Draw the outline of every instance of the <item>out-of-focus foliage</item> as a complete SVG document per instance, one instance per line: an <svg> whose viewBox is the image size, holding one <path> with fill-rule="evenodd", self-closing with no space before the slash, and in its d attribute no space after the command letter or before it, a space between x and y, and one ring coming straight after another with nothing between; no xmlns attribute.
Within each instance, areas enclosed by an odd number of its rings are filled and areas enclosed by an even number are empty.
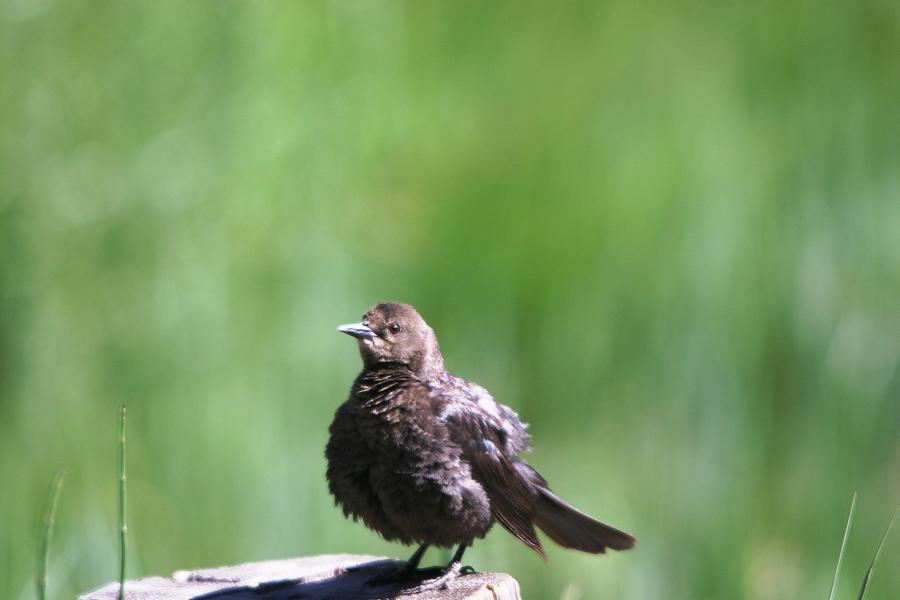
<svg viewBox="0 0 900 600"><path fill-rule="evenodd" d="M636 551L599 558L551 549L547 565L498 528L466 556L480 570L507 570L520 580L528 598L557 598L564 588L585 598L810 598L827 596L852 490L861 491L838 597L852 598L900 491L900 32L897 2L332 2L112 2L7 0L0 13L0 597L31 599L46 486L59 466L68 470L51 560L50 593L60 599L116 578L116 406L129 404L130 576L167 573L179 568L327 552L409 554L343 518L326 492L322 452L330 419L360 366L353 342L333 330L381 299L415 304L438 331L449 368L481 383L531 423L537 449L529 459L567 500L639 536ZM900 597L900 569L882 568L871 583L872 598ZM881 565L900 563L900 539L888 540Z"/></svg>

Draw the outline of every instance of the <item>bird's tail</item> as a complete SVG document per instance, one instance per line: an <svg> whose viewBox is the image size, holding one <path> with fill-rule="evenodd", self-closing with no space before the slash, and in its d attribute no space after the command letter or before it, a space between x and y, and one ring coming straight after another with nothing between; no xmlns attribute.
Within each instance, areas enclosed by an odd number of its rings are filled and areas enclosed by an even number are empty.
<svg viewBox="0 0 900 600"><path fill-rule="evenodd" d="M604 553L608 547L617 550L624 550L632 548L637 540L629 534L596 520L573 507L558 497L544 485L535 486L538 492L536 505L537 513L533 521L540 529L561 546L590 553Z"/></svg>

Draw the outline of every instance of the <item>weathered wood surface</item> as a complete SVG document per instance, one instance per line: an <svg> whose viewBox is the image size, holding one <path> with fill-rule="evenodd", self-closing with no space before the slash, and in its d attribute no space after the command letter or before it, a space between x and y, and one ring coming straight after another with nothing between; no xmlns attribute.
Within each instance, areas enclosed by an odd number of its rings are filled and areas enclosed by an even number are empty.
<svg viewBox="0 0 900 600"><path fill-rule="evenodd" d="M410 593L401 586L368 587L364 583L376 574L396 569L402 562L382 557L340 554L250 563L232 566L177 572L170 578L154 577L126 582L126 600L367 600L402 598L412 600L520 600L518 583L509 574L475 573L463 575L450 582L446 589ZM118 593L118 583L112 583L81 596L79 600L114 600Z"/></svg>

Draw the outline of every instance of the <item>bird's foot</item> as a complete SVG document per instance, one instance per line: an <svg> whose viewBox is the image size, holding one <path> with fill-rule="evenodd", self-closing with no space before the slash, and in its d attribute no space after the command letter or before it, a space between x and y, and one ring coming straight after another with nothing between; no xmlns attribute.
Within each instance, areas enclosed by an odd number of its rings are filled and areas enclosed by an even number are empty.
<svg viewBox="0 0 900 600"><path fill-rule="evenodd" d="M463 567L460 562L454 562L446 567L422 570L417 573L424 576L416 586L403 589L403 595L411 595L434 590L442 590L447 588L450 582L463 575L474 573L476 572L472 567L468 566Z"/></svg>
<svg viewBox="0 0 900 600"><path fill-rule="evenodd" d="M400 567L374 576L367 580L365 586L370 587L395 586L402 591L404 595L439 589L446 589L448 583L459 576L471 574L477 572L470 566L462 566L461 559L462 552L458 551L451 562L444 567L434 567L422 569L417 569L419 560L415 557Z"/></svg>

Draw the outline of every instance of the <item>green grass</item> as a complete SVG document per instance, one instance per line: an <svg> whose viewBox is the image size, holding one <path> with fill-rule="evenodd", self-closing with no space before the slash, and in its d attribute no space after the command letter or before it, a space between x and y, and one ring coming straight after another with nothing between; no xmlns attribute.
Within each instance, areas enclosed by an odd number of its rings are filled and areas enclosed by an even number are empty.
<svg viewBox="0 0 900 600"><path fill-rule="evenodd" d="M416 304L438 333L449 369L482 384L530 423L536 450L528 459L567 501L638 536L636 551L597 558L550 548L546 566L498 528L466 553L468 565L515 574L529 598L559 598L568 585L618 598L796 598L824 588L834 572L834 546L852 489L860 498L835 597L853 597L870 562L870 551L897 499L900 441L900 240L900 125L898 110L900 35L895 2L756 3L576 2L551 9L539 3L309 2L279 5L221 1L87 4L10 1L0 10L0 413L0 598L31 597L47 476L62 464L69 474L53 543L53 594L64 599L117 578L116 408L128 399L128 575L135 577L186 568L327 552L410 554L341 517L326 491L322 453L329 423L360 365L351 341L333 331L380 299ZM899 570L880 567L867 592L871 598L900 597ZM900 562L896 537L887 537L878 564Z"/></svg>
<svg viewBox="0 0 900 600"><path fill-rule="evenodd" d="M120 408L119 437L119 491L118 495L119 505L119 526L120 530L119 543L119 589L118 596L119 600L125 600L125 590L127 559L127 527L126 512L127 504L126 487L127 483L126 470L126 405L122 404Z"/></svg>
<svg viewBox="0 0 900 600"><path fill-rule="evenodd" d="M57 510L65 476L65 470L58 470L50 485L47 496L47 510L43 525L43 533L41 541L41 550L38 564L36 582L38 600L46 600L49 581L49 572L50 550L53 533L55 527Z"/></svg>
<svg viewBox="0 0 900 600"><path fill-rule="evenodd" d="M856 492L854 492L851 502L847 523L845 528L837 563L835 569L829 596L829 600L834 600L837 587L838 578L840 573L843 560L848 541L852 523L856 504L857 496Z"/></svg>
<svg viewBox="0 0 900 600"><path fill-rule="evenodd" d="M863 600L866 596L873 573L891 529L892 528L898 512L900 512L900 505L895 510L883 534L874 556L867 570L858 596L858 600Z"/></svg>
<svg viewBox="0 0 900 600"><path fill-rule="evenodd" d="M857 494L854 492L852 499L847 521L837 562L834 572L831 589L829 596L829 600L834 600L836 596L837 584L845 554L853 520L857 498ZM873 573L898 512L900 512L900 505L894 511L890 520L882 535L880 542L865 574L858 596L858 600L863 600L866 596Z"/></svg>

